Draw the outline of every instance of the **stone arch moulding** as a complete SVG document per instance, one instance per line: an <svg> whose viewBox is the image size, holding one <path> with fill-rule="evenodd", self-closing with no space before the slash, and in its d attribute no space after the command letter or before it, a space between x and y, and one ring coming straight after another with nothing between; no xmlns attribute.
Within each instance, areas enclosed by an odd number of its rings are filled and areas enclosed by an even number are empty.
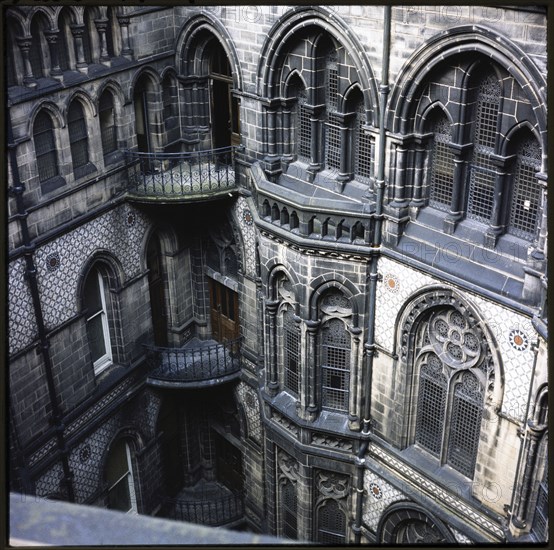
<svg viewBox="0 0 554 550"><path fill-rule="evenodd" d="M151 67L153 66L146 65L134 74L130 86L130 90L129 97L132 98L135 89L140 80L141 80L146 76L155 87L157 93L161 90L161 80L159 75L155 68Z"/></svg>
<svg viewBox="0 0 554 550"><path fill-rule="evenodd" d="M119 83L112 79L108 79L101 84L96 93L95 100L97 104L101 97L104 92L109 91L114 98L114 105L116 109L116 116L121 116L123 112L123 106L131 101L131 99L127 99Z"/></svg>
<svg viewBox="0 0 554 550"><path fill-rule="evenodd" d="M238 91L244 89L244 83L239 60L233 40L229 33L219 20L209 14L201 14L193 17L185 23L180 32L177 42L175 57L175 66L179 69L176 71L184 76L188 76L183 69L195 61L194 53L198 44L197 39L199 34L203 31L211 34L221 45L225 51L230 62L234 88Z"/></svg>
<svg viewBox="0 0 554 550"><path fill-rule="evenodd" d="M150 225L143 235L139 250L141 250L140 261L140 267L143 272L147 270L146 260L148 244L153 236L157 235L159 239L161 249L163 254L171 255L175 253L179 250L178 239L173 229L168 226Z"/></svg>
<svg viewBox="0 0 554 550"><path fill-rule="evenodd" d="M279 84L276 80L280 72L277 69L282 58L286 52L289 42L300 30L312 25L326 31L337 42L344 47L355 66L359 77L366 107L370 106L372 113L372 126L378 126L379 117L378 92L377 85L370 62L358 37L353 34L350 28L333 10L320 6L313 7L300 7L294 8L284 14L269 30L267 39L263 45L257 70L257 93L264 98L275 97L279 92Z"/></svg>
<svg viewBox="0 0 554 550"><path fill-rule="evenodd" d="M501 410L503 395L504 376L499 349L494 334L477 308L470 303L467 299L451 288L434 285L422 288L407 299L397 316L395 325L397 329L393 353L397 358L398 366L405 369L409 368L412 354L411 349L416 329L425 316L433 310L447 306L453 307L469 318L483 333L494 365L494 387L491 397L491 402L495 411Z"/></svg>
<svg viewBox="0 0 554 550"><path fill-rule="evenodd" d="M115 287L119 287L125 280L125 271L119 259L111 252L107 250L97 250L82 266L79 272L75 292L76 303L80 308L81 300L83 293L83 285L91 270L98 262L110 270L109 275L110 288Z"/></svg>
<svg viewBox="0 0 554 550"><path fill-rule="evenodd" d="M377 543L386 544L397 544L397 536L401 527L405 524L412 522L420 522L431 531L435 533L436 540L419 540L409 541L413 544L418 543L427 543L431 544L444 543L456 543L456 539L446 525L439 519L419 505L408 501L394 503L389 506L381 516L377 530Z"/></svg>
<svg viewBox="0 0 554 550"><path fill-rule="evenodd" d="M69 108L71 104L74 100L79 100L83 105L86 111L88 111L87 115L89 116L96 117L97 113L96 107L93 101L86 91L82 90L78 90L73 93L69 95L66 99L64 103L64 118L67 120Z"/></svg>
<svg viewBox="0 0 554 550"><path fill-rule="evenodd" d="M321 297L325 291L331 288L335 288L343 292L350 301L352 306L352 313L353 317L357 322L358 313L360 309L358 301L361 295L359 291L352 282L340 273L333 273L332 278L328 275L322 275L313 280L310 286L312 291L309 302L311 319L317 319L318 311L318 304Z"/></svg>
<svg viewBox="0 0 554 550"><path fill-rule="evenodd" d="M295 272L289 270L282 264L275 262L270 262L272 263L267 265L268 277L268 282L267 286L270 299L277 299L276 290L276 281L279 276L280 275L284 274L287 278L295 288L299 286L299 281L297 276Z"/></svg>
<svg viewBox="0 0 554 550"><path fill-rule="evenodd" d="M32 139L33 135L33 128L36 117L41 110L46 110L52 118L54 122L54 126L56 129L65 128L65 120L57 105L49 101L44 101L36 104L31 113L28 120L27 135L27 139Z"/></svg>
<svg viewBox="0 0 554 550"><path fill-rule="evenodd" d="M30 11L27 16L28 25L25 30L30 34L30 30L32 21L37 14L42 14L46 19L48 21L49 27L47 30L52 31L58 31L57 24L58 13L63 7L56 8L52 8L45 6L37 6L35 7L31 7Z"/></svg>
<svg viewBox="0 0 554 550"><path fill-rule="evenodd" d="M541 138L541 146L544 151L546 131L546 79L528 55L518 46L507 38L479 25L471 25L452 28L436 36L426 43L408 59L400 71L396 83L392 88L386 118L388 127L395 133L410 133L412 129L408 127L410 123L410 110L414 108L416 95L420 86L427 75L451 56L466 52L482 54L499 64L516 80L523 89L528 91L528 97L535 113ZM515 58L518 62L514 63Z"/></svg>

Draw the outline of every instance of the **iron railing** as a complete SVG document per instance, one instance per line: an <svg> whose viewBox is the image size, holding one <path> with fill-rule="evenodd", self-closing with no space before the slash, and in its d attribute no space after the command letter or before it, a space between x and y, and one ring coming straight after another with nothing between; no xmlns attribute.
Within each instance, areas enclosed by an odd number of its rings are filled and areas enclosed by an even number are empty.
<svg viewBox="0 0 554 550"><path fill-rule="evenodd" d="M168 498L164 503L168 510L168 517L172 519L210 526L222 526L240 520L244 518L244 509L243 496L242 492L234 492L218 497L212 497L206 500L190 500L175 498Z"/></svg>
<svg viewBox="0 0 554 550"><path fill-rule="evenodd" d="M125 151L128 173L128 191L131 196L145 199L166 200L174 200L212 197L236 189L235 168L235 158L238 147L230 146L216 149L190 152L168 153L149 153L133 151Z"/></svg>
<svg viewBox="0 0 554 550"><path fill-rule="evenodd" d="M215 382L222 379L226 380L230 376L239 372L240 368L239 354L241 338L221 343L208 344L204 342L197 347L173 348L160 347L152 345L145 345L150 374L149 381L154 384L158 381L165 382L197 383L210 381Z"/></svg>

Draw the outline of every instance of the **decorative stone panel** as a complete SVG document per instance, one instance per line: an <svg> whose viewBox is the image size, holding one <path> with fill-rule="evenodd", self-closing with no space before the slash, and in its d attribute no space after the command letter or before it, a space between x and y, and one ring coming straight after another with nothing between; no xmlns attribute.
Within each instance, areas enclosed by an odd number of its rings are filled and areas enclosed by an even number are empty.
<svg viewBox="0 0 554 550"><path fill-rule="evenodd" d="M123 205L85 224L38 249L35 256L37 275L45 324L48 330L54 328L78 313L78 290L79 277L85 264L96 251L106 251L117 257L123 268L125 278L130 279L140 273L141 243L148 223L143 215L129 205ZM52 270L52 257L57 257L56 269ZM15 333L19 332L19 319L12 329ZM11 292L11 299L15 301L15 292Z"/></svg>
<svg viewBox="0 0 554 550"><path fill-rule="evenodd" d="M256 277L256 266L255 229L253 221L253 215L247 200L243 196L239 196L235 205L235 213L242 235L244 246L244 260L243 262L245 274L251 277Z"/></svg>
<svg viewBox="0 0 554 550"><path fill-rule="evenodd" d="M406 500L406 497L398 490L383 479L367 469L364 473L364 490L367 496L364 499L363 521L372 531L376 532L380 518L385 509L391 504L398 501Z"/></svg>
<svg viewBox="0 0 554 550"><path fill-rule="evenodd" d="M9 353L10 355L30 345L37 336L36 321L29 287L25 280L25 261L22 257L9 264L8 271L8 286L9 290L8 299L8 321L9 343Z"/></svg>
<svg viewBox="0 0 554 550"><path fill-rule="evenodd" d="M482 316L495 339L501 358L504 377L504 392L501 411L510 418L521 421L524 417L534 358L531 343L537 338L530 319L511 310L475 294L456 288L456 291L466 299ZM375 337L378 345L392 353L397 335L396 324L400 311L415 293L427 286L440 285L446 288L455 288L451 285L388 258L380 258L379 269L382 278L377 287L377 298L375 330ZM493 347L495 342L488 342Z"/></svg>
<svg viewBox="0 0 554 550"><path fill-rule="evenodd" d="M248 437L261 445L262 439L262 432L260 412L260 406L258 397L255 391L250 388L246 383L241 382L236 389L237 398L243 405L246 416L248 427Z"/></svg>

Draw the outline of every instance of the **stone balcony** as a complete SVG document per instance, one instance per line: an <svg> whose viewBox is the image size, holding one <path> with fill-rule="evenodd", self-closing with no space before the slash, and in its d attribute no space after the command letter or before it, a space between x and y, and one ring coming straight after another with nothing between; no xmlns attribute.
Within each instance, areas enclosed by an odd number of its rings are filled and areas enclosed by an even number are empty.
<svg viewBox="0 0 554 550"><path fill-rule="evenodd" d="M234 194L237 190L235 168L236 154L238 147L231 147L191 152L169 153L148 153L132 151L125 151L128 174L128 182L127 195L130 200L143 203L180 203L216 200Z"/></svg>
<svg viewBox="0 0 554 550"><path fill-rule="evenodd" d="M240 371L240 339L220 343L213 340L202 340L194 338L181 348L171 348L149 345L145 345L149 374L147 380L148 385L159 387L191 389L219 385L238 378Z"/></svg>

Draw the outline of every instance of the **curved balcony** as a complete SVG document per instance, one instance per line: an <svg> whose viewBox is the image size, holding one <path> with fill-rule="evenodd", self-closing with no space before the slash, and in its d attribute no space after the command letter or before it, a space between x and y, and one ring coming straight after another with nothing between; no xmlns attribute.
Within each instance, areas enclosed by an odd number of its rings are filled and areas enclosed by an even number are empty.
<svg viewBox="0 0 554 550"><path fill-rule="evenodd" d="M240 339L219 343L212 340L203 341L196 338L187 343L183 348L167 348L150 345L145 346L149 371L147 382L153 386L171 388L197 388L218 385L236 379L240 373L240 363L239 359L240 347Z"/></svg>
<svg viewBox="0 0 554 550"><path fill-rule="evenodd" d="M237 148L233 146L211 150L175 153L149 153L130 151L125 151L128 173L128 197L136 202L161 203L190 202L212 200L226 196L236 191L235 159Z"/></svg>
<svg viewBox="0 0 554 550"><path fill-rule="evenodd" d="M244 519L244 513L243 494L238 491L232 491L219 484L212 482L213 487L209 487L211 494L197 495L183 491L175 498L167 498L164 502L165 511L164 516L171 519L209 526L222 526L237 523Z"/></svg>

